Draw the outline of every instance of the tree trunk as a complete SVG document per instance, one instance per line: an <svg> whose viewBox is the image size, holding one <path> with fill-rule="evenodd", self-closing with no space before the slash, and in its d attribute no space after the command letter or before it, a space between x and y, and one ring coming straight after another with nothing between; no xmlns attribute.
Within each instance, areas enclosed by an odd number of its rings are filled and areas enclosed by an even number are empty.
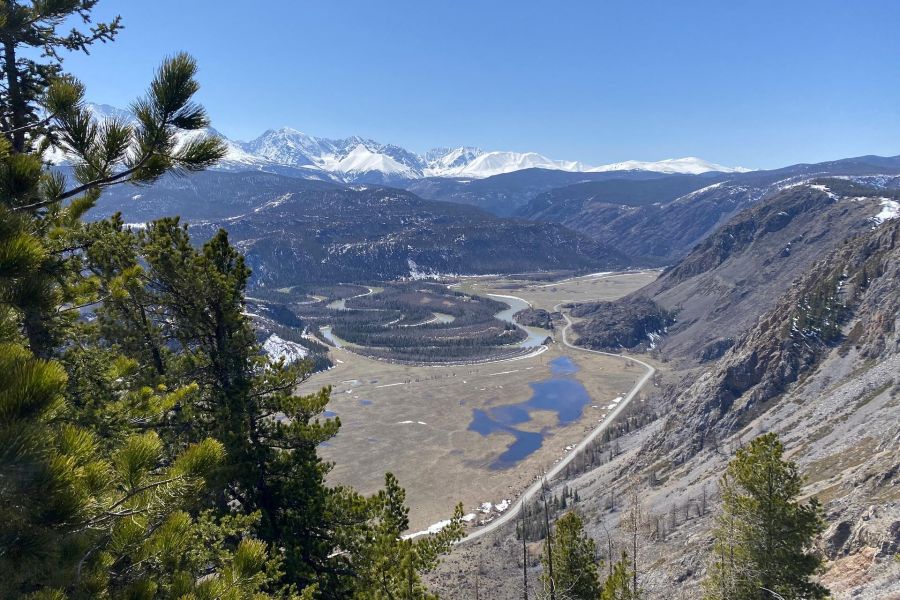
<svg viewBox="0 0 900 600"><path fill-rule="evenodd" d="M8 136L14 152L21 153L25 151L25 131L26 106L22 96L16 59L16 45L7 40L4 44L4 74L6 81L10 107L9 122L11 132Z"/></svg>

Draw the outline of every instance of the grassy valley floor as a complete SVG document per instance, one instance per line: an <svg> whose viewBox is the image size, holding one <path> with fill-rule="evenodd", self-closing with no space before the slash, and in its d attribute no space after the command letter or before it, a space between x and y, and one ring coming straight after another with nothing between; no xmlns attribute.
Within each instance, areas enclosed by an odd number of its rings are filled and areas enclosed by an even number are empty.
<svg viewBox="0 0 900 600"><path fill-rule="evenodd" d="M339 416L343 425L337 437L321 449L323 457L336 463L329 481L351 485L364 493L372 493L382 485L385 471L394 473L406 489L412 531L419 531L449 516L455 503L463 501L466 513L478 514L473 523L489 517L478 510L485 501L496 505L514 498L600 423L616 400L630 390L645 371L641 367L621 358L594 354L566 347L556 339L544 353L526 358L479 364L435 367L403 365L365 358L346 349L331 349L335 368L315 375L301 387L303 393L331 384L333 393L329 409ZM503 430L485 436L469 429L475 410L485 411L527 401L535 394L531 384L552 379L551 362L567 356L577 368L577 372L555 376L577 380L590 397L580 417L561 425L556 411L530 410L531 420L514 425L519 431L543 433L542 447L510 466L496 469L498 459L516 438ZM562 301L618 298L654 279L656 271L580 278L555 283L476 278L462 281L457 289L467 292L516 295L532 303L536 308L551 308ZM561 331L558 327L552 336L559 339Z"/></svg>

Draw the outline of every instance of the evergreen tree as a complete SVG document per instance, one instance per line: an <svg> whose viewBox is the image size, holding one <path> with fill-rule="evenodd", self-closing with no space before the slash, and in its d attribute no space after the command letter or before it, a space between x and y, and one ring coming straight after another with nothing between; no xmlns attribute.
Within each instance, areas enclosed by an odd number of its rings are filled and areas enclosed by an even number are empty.
<svg viewBox="0 0 900 600"><path fill-rule="evenodd" d="M46 108L39 103L53 83L63 75L62 65L64 52L80 51L87 53L92 45L113 40L121 28L121 20L118 16L108 23L92 23L91 12L98 0L45 0L29 2L6 0L0 6L0 42L4 46L0 62L5 85L0 94L0 103L5 108L0 115L0 127L15 153L25 153L47 133L52 131L53 113L47 114ZM59 31L64 25L68 25L73 21L81 21L82 27L71 28L63 34Z"/></svg>
<svg viewBox="0 0 900 600"><path fill-rule="evenodd" d="M595 542L585 534L581 518L574 512L568 512L556 521L555 534L551 541L545 541L545 550L542 560L544 567L542 579L545 583L545 587L550 588L550 556L552 555L553 588L558 599L593 600L599 597L600 589L598 566L595 561ZM546 548L551 542L553 548Z"/></svg>
<svg viewBox="0 0 900 600"><path fill-rule="evenodd" d="M197 437L210 436L223 442L227 458L216 478L220 491L216 502L222 512L237 504L243 512L261 512L259 531L262 538L284 549L287 578L302 587L318 582L321 594L330 594L343 586L338 581L351 573L349 562L352 557L338 549L352 545L352 536L360 535L367 519L365 500L350 490L328 488L323 481L331 467L317 456L316 447L336 434L341 421L321 418L330 395L329 387L308 396L297 396L292 392L310 373L310 364L300 363L290 366L268 361L262 353L244 308L244 290L250 273L241 256L228 242L226 232L220 231L198 251L176 219L162 219L136 235L119 228L117 235L134 236L140 256L146 265L144 290L134 284L128 298L133 309L129 314L126 304L114 310L126 318L117 329L109 325L108 330L122 333L125 343L134 342L132 326L142 322L137 307L152 316L143 327L141 340L167 339L177 342L176 353L160 349L167 378L198 383L200 399L177 414L181 441L190 442ZM152 353L159 343L150 341L138 351ZM132 278L130 265L125 267L122 277Z"/></svg>
<svg viewBox="0 0 900 600"><path fill-rule="evenodd" d="M385 479L385 488L370 500L374 521L367 540L357 551L358 555L354 567L358 579L351 597L363 600L420 600L437 599L436 595L429 593L420 579L420 573L428 572L437 566L440 556L449 552L453 543L463 537L462 504L457 505L453 516L437 534L418 539L404 538L400 535L409 528L408 509L405 505L405 493L393 475L388 472Z"/></svg>
<svg viewBox="0 0 900 600"><path fill-rule="evenodd" d="M59 1L5 2L0 7L0 33L3 86L0 95L0 348L0 554L0 596L16 597L33 592L45 597L171 597L225 590L224 581L229 579L227 598L249 597L264 585L266 548L248 537L251 521L240 523L225 543L218 520L199 521L183 510L191 508L210 471L224 459L223 444L206 436L172 449L164 444L158 431L142 424L192 395L192 387L143 387L135 376L139 366L113 349L92 344L91 322L79 318L82 309L97 302L95 278L84 272L84 249L92 242L80 217L94 205L103 187L122 181L149 182L171 169L201 169L222 155L220 141L201 136L176 148L176 133L206 126L204 112L190 100L197 88L193 59L181 54L163 63L147 96L135 105L141 124L135 127L119 122L96 123L82 102L83 86L61 73L61 54L114 38L120 23L89 25L93 1ZM76 184L70 187L64 176L44 168L43 152L53 143L73 160ZM222 544L184 546L182 541L216 531ZM81 18L87 28L58 35L57 28L72 17Z"/></svg>
<svg viewBox="0 0 900 600"><path fill-rule="evenodd" d="M821 564L821 559L810 550L814 537L824 530L822 510L815 498L805 505L798 501L802 486L802 478L795 463L783 460L783 447L776 434L768 433L753 440L749 446L738 450L721 481L723 504L717 527L709 575L705 583L708 599L759 600L772 598L774 593L786 598L809 599L828 597L828 589L810 580Z"/></svg>
<svg viewBox="0 0 900 600"><path fill-rule="evenodd" d="M611 571L604 583L599 595L600 600L639 600L640 594L635 595L632 585L633 574L632 569L632 561L625 551L623 552L621 558L612 565Z"/></svg>
<svg viewBox="0 0 900 600"><path fill-rule="evenodd" d="M391 582L379 597L426 597L420 578L461 535L461 506L446 529L432 538L414 541L400 538L407 525L403 492L391 476L386 490L369 500L348 489L324 485L330 466L317 456L317 446L337 433L339 420L321 418L331 390L300 397L292 392L310 373L310 364L287 365L264 358L244 310L244 292L250 271L222 231L197 250L176 218L162 220L137 233L126 228L119 217L89 224L81 220L107 186L125 183L148 184L167 173L204 169L224 154L221 141L197 132L208 125L204 110L191 100L197 89L195 61L181 53L163 62L146 95L132 105L136 124L116 119L97 121L83 102L83 85L62 71L61 54L115 38L120 21L90 26L90 12L97 0L37 0L29 3L7 2L0 6L0 41L4 46L0 120L0 454L0 597L145 598L318 598L371 597L376 575ZM74 181L44 166L45 151L52 147L71 160ZM87 27L61 36L55 29L73 16Z"/></svg>

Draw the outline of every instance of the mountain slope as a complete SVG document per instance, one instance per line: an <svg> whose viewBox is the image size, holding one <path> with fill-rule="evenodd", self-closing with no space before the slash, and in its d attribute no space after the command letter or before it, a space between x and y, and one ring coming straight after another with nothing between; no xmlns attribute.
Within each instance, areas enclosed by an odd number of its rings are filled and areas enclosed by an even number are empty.
<svg viewBox="0 0 900 600"><path fill-rule="evenodd" d="M824 505L829 526L819 547L827 559L822 579L837 598L881 599L900 595L895 556L900 550L900 314L900 220L892 219L852 237L814 263L753 326L739 336L733 348L700 377L684 380L661 396L667 416L643 446L632 468L653 469L654 476L672 483L647 493L652 510L664 511L666 506L715 489L715 474L721 470L723 449L737 447L762 432L775 431L781 436L791 459L797 461L806 477L805 496L815 495ZM713 524L705 514L663 548L654 549L661 576L696 584L703 571L709 536L699 532Z"/></svg>
<svg viewBox="0 0 900 600"><path fill-rule="evenodd" d="M141 223L167 216L177 215L190 222L237 217L290 193L320 190L341 190L343 186L335 183L297 178L253 171L238 172L206 171L184 177L169 175L149 186L117 186L107 189L90 214L94 217L105 217L120 211L125 221L131 223Z"/></svg>
<svg viewBox="0 0 900 600"><path fill-rule="evenodd" d="M584 515L586 531L606 556L606 543L618 549L632 498L637 498L645 524L636 540L640 554L639 584L650 598L701 597L721 499L717 482L735 451L763 432L775 431L806 479L802 498L816 497L824 506L828 528L814 548L827 559L820 578L836 599L875 600L900 597L896 556L900 549L900 213L895 177L861 178L813 181L776 192L739 214L655 282L629 299L635 302L678 303L679 319L662 337L652 356L661 360L660 376L623 418L611 441L594 448L601 460L549 483L551 498L576 491L575 510ZM513 527L465 548L432 578L450 598L461 598L472 569L483 569L486 596L511 599L521 596L521 543ZM732 337L716 354L701 357L699 335ZM594 307L609 317L608 305Z"/></svg>
<svg viewBox="0 0 900 600"><path fill-rule="evenodd" d="M718 226L764 197L801 182L825 176L889 178L900 173L900 157L884 158L867 156L812 165L801 164L775 170L732 174L680 175L666 176L650 181L631 181L625 180L590 182L552 189L534 196L529 203L513 213L524 218L557 222L587 234L606 244L614 244L629 255L641 257L649 264L671 264L684 256Z"/></svg>
<svg viewBox="0 0 900 600"><path fill-rule="evenodd" d="M622 267L629 261L623 255L561 226L498 218L472 207L423 200L407 192L388 188L368 187L360 190L304 191L286 195L246 214L223 221L200 223L191 228L196 236L205 237L221 226L225 227L254 270L253 285L279 287L317 282L367 282L408 277L428 277L443 274L476 274Z"/></svg>
<svg viewBox="0 0 900 600"><path fill-rule="evenodd" d="M497 215L506 216L514 215L541 193L558 188L586 182L605 181L615 179L637 180L656 179L664 177L657 173L639 171L598 173L574 172L533 168L497 175L482 179L428 178L413 180L402 183L403 187L427 199L468 204L482 208ZM517 216L531 219L532 215L528 212L523 212Z"/></svg>
<svg viewBox="0 0 900 600"><path fill-rule="evenodd" d="M207 172L184 178L169 177L149 187L116 188L107 193L90 215L100 218L121 211L126 223L141 223L164 216L179 214L191 227L191 234L199 240L224 227L254 268L253 285L278 287L319 282L365 282L403 277L425 277L443 273L475 274L557 270L607 269L627 266L630 261L623 254L560 225L500 218L470 206L425 200L403 190L371 186L347 186L262 173Z"/></svg>
<svg viewBox="0 0 900 600"><path fill-rule="evenodd" d="M774 303L779 296L817 260L851 236L871 229L876 215L882 210L885 196L898 196L896 191L876 188L841 179L823 179L777 191L744 210L695 247L686 257L667 270L653 283L635 293L634 298L648 299L663 309L677 313L677 321L656 344L658 352L669 360L688 365L715 358L743 331ZM578 326L586 332L593 328L589 320ZM590 304L579 308L586 315L590 310ZM617 302L627 305L632 297L627 297Z"/></svg>

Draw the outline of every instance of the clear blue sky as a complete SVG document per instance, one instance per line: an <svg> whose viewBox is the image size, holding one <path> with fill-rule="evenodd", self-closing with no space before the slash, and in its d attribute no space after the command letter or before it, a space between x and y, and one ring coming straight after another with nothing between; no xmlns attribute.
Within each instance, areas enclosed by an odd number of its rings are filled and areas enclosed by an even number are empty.
<svg viewBox="0 0 900 600"><path fill-rule="evenodd" d="M436 145L476 145L485 149L534 150L555 158L598 164L627 159L654 160L691 154L725 164L762 168L866 154L900 155L900 2L835 0L750 2L621 0L548 2L484 0L430 1L258 0L254 2L226 0L102 0L96 15L122 14L126 28L116 43L96 49L90 57L71 57L67 68L86 82L91 100L124 106L140 93L160 58L181 49L192 53L200 63L201 101L208 107L215 127L233 139L249 139L269 128L290 126L315 135L333 137L357 134L421 151Z"/></svg>

